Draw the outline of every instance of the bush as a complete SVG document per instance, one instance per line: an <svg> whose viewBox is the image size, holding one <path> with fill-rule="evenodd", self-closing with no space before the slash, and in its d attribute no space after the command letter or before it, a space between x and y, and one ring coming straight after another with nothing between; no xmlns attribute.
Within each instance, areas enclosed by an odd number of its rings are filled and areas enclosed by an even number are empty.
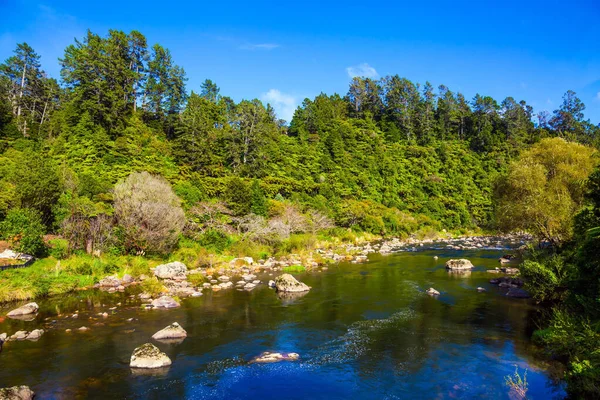
<svg viewBox="0 0 600 400"><path fill-rule="evenodd" d="M0 225L0 237L8 241L13 249L18 252L39 256L44 255L46 248L43 239L45 228L42 222L40 213L36 210L24 208L26 209L13 209L8 212L5 220Z"/></svg>
<svg viewBox="0 0 600 400"><path fill-rule="evenodd" d="M53 239L48 242L50 246L50 250L49 252L51 256L59 260L67 258L69 254L69 244L67 240L63 239Z"/></svg>
<svg viewBox="0 0 600 400"><path fill-rule="evenodd" d="M528 260L521 264L520 269L520 274L525 282L525 287L532 295L535 300L539 302L550 301L558 301L563 300L566 296L566 285L570 275L570 266L566 264L563 258L554 254L553 256L539 262Z"/></svg>
<svg viewBox="0 0 600 400"><path fill-rule="evenodd" d="M124 244L127 251L141 254L145 252L163 254L170 252L176 245L180 234L185 223L185 217L180 200L173 191L170 185L164 178L152 175L146 172L132 174L125 180L118 183L114 190L114 207L118 223L123 228Z"/></svg>

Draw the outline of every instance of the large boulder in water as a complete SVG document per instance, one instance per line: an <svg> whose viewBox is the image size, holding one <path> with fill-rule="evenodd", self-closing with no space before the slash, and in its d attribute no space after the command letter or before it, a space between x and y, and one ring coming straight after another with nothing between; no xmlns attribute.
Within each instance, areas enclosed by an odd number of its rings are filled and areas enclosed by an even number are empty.
<svg viewBox="0 0 600 400"><path fill-rule="evenodd" d="M180 304L171 297L169 296L161 296L161 297L152 301L151 305L156 308L175 308L180 306Z"/></svg>
<svg viewBox="0 0 600 400"><path fill-rule="evenodd" d="M185 280L187 276L187 269L186 265L180 262L176 261L171 263L163 264L157 266L154 271L155 276L162 279Z"/></svg>
<svg viewBox="0 0 600 400"><path fill-rule="evenodd" d="M152 338L156 340L175 339L182 339L187 337L187 333L176 321L174 323L155 333Z"/></svg>
<svg viewBox="0 0 600 400"><path fill-rule="evenodd" d="M445 265L446 269L453 270L469 270L475 267L473 265L470 261L466 259L454 259L447 261Z"/></svg>
<svg viewBox="0 0 600 400"><path fill-rule="evenodd" d="M0 400L30 400L34 398L35 394L28 386L15 386L7 388L0 388Z"/></svg>
<svg viewBox="0 0 600 400"><path fill-rule="evenodd" d="M98 286L103 287L109 288L113 287L117 287L121 285L121 281L120 280L116 275L112 275L104 278L99 281Z"/></svg>
<svg viewBox="0 0 600 400"><path fill-rule="evenodd" d="M295 279L292 275L288 274L284 274L279 276L275 279L275 286L277 291L286 292L302 292L309 291L310 287L303 283Z"/></svg>
<svg viewBox="0 0 600 400"><path fill-rule="evenodd" d="M133 351L130 361L130 367L135 368L141 368L148 369L165 367L171 365L171 360L166 354L160 351L157 347L150 343L146 343Z"/></svg>
<svg viewBox="0 0 600 400"><path fill-rule="evenodd" d="M506 294L506 296L516 298L529 298L531 297L529 293L525 290L521 288L515 287L511 287Z"/></svg>
<svg viewBox="0 0 600 400"><path fill-rule="evenodd" d="M16 317L24 315L35 314L39 310L39 306L34 302L32 302L18 308L9 312L7 315L9 317Z"/></svg>

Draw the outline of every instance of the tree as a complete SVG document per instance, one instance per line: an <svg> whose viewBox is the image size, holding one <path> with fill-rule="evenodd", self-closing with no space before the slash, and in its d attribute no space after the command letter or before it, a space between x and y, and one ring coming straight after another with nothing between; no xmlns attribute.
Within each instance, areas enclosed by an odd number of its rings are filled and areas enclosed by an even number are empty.
<svg viewBox="0 0 600 400"><path fill-rule="evenodd" d="M127 251L137 253L151 253L166 254L174 248L185 223L185 217L180 200L173 191L170 184L163 177L152 175L146 172L131 174L124 180L115 185L114 192L114 203L115 215L119 226L123 229L124 245Z"/></svg>
<svg viewBox="0 0 600 400"><path fill-rule="evenodd" d="M0 238L7 240L15 251L41 257L45 251L45 245L43 241L43 237L45 229L38 211L26 208L21 209L16 208L9 211L5 220L0 223Z"/></svg>
<svg viewBox="0 0 600 400"><path fill-rule="evenodd" d="M254 179L251 188L251 204L250 211L254 214L262 216L267 216L268 208L266 198L258 180Z"/></svg>
<svg viewBox="0 0 600 400"><path fill-rule="evenodd" d="M146 86L147 107L156 114L159 118L163 118L167 115L171 114L175 114L179 112L186 98L185 87L185 73L183 69L173 63L172 57L170 51L157 44L152 47L152 55L148 65L148 78Z"/></svg>
<svg viewBox="0 0 600 400"><path fill-rule="evenodd" d="M582 207L584 199L584 182L593 170L595 150L580 144L568 142L561 138L552 138L541 141L522 153L518 160L512 163L507 175L497 188L497 221L503 230L525 230L534 234L541 240L546 240L556 245L571 238L573 231L571 219Z"/></svg>
<svg viewBox="0 0 600 400"><path fill-rule="evenodd" d="M210 79L206 79L201 85L201 89L200 96L216 104L220 99L220 90L218 86Z"/></svg>
<svg viewBox="0 0 600 400"><path fill-rule="evenodd" d="M241 216L249 213L252 206L252 194L247 185L243 180L238 177L233 177L229 182L226 188L225 195L228 205L235 215Z"/></svg>

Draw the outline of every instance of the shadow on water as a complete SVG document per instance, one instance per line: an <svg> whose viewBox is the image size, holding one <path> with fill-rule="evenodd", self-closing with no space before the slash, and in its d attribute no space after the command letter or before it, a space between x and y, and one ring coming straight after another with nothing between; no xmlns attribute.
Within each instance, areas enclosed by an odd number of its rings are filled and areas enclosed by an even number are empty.
<svg viewBox="0 0 600 400"><path fill-rule="evenodd" d="M40 312L34 321L6 320L0 323L0 332L13 333L21 329L30 330L41 327L47 331L38 342L9 342L0 356L0 381L3 386L28 384L43 398L263 398L310 399L401 398L481 398L496 399L509 398L503 379L518 367L520 371L528 370L529 399L563 398L564 393L560 384L552 380L547 362L536 357L536 352L528 339L539 316L538 310L527 301L508 298L487 280L491 277L484 270L498 266L499 251L488 250L460 252L443 249L372 257L367 264L341 264L326 271L297 275L313 289L301 295L282 296L263 285L250 292L235 290L205 293L202 297L183 300L180 309L143 311L137 300L125 294L86 292L40 301ZM132 350L145 342L153 342L174 361L169 368L151 372L132 370L128 365ZM188 337L180 343L164 343L151 340L152 334L177 320L188 331ZM296 352L302 357L299 361L270 364L248 363L263 351ZM443 263L451 257L468 257L477 267L469 274L448 274ZM423 293L430 286L442 293L437 299ZM88 332L76 331L81 326L90 327ZM478 293L477 287L484 287L488 292ZM98 316L108 311L109 317Z"/></svg>

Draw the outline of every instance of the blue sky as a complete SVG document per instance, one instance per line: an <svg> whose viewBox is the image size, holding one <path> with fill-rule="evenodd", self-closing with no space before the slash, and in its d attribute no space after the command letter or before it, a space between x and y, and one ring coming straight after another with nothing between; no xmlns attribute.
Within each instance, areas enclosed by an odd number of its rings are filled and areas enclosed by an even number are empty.
<svg viewBox="0 0 600 400"><path fill-rule="evenodd" d="M0 0L0 59L9 58L17 42L27 41L41 55L44 69L55 77L59 77L58 59L66 46L84 35L87 29L104 34L110 29L138 30L145 34L150 44L159 43L170 49L176 62L187 70L189 90L197 90L204 79L212 79L221 87L221 93L237 99L258 98L272 103L282 118L289 119L296 105L322 92L346 94L351 74L365 74L378 77L396 73L420 84L428 80L435 86L443 84L471 99L476 93L493 96L499 101L508 96L526 100L536 111L557 109L566 90L574 90L586 105L585 116L600 124L600 1L451 1L327 2L323 1L281 2L244 1L136 2L106 0L69 2L57 0L45 2Z"/></svg>

